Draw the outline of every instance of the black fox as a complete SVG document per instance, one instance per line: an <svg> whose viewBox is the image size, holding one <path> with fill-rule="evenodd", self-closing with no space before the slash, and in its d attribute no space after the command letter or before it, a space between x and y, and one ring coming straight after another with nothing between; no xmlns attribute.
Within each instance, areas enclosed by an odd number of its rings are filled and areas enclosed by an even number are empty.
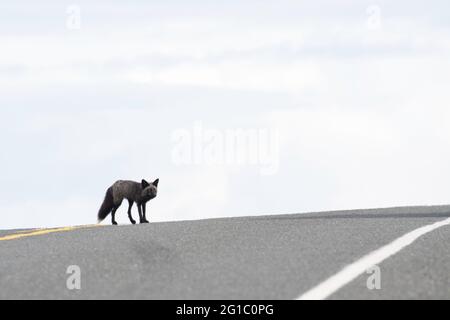
<svg viewBox="0 0 450 320"><path fill-rule="evenodd" d="M111 186L107 191L104 201L98 213L98 222L103 221L111 212L112 218L112 224L117 225L115 218L115 214L117 210L121 205L124 199L127 199L129 204L128 212L128 216L132 224L137 223L132 217L131 210L134 203L137 204L139 213L140 223L149 223L146 217L146 206L147 202L156 197L159 180L157 178L154 182L150 183L143 179L141 183L130 181L118 181Z"/></svg>

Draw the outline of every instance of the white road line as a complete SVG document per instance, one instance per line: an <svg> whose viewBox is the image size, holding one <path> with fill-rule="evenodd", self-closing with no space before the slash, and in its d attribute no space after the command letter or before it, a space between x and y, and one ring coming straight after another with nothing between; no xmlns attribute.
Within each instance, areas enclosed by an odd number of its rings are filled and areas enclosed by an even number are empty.
<svg viewBox="0 0 450 320"><path fill-rule="evenodd" d="M422 236L434 230L443 226L450 225L450 218L428 225L416 229L404 235L390 243L372 252L346 267L337 273L310 290L298 297L297 300L321 300L325 299L356 278L367 270L375 265L379 264L391 256L397 253L409 245Z"/></svg>

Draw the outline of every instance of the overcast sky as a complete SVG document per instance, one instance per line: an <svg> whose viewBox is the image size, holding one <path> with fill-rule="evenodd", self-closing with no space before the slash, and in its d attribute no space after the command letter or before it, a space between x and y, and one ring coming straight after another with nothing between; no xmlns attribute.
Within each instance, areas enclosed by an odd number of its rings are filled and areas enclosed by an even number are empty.
<svg viewBox="0 0 450 320"><path fill-rule="evenodd" d="M118 179L160 179L159 195L148 207L150 221L159 221L408 205L450 204L450 26L448 1L301 1L297 0L163 1L98 1L16 1L2 4L0 12L0 228L41 227L95 223L97 211L109 186ZM253 137L243 146L226 142L239 133ZM119 222L128 223L124 205L118 216Z"/></svg>

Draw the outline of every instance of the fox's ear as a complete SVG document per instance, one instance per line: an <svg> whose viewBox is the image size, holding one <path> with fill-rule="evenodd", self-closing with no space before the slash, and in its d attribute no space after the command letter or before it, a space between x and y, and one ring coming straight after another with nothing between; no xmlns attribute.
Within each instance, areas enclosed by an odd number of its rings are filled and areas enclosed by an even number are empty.
<svg viewBox="0 0 450 320"><path fill-rule="evenodd" d="M147 181L143 179L141 183L143 189L147 188L147 187L151 185L147 182Z"/></svg>
<svg viewBox="0 0 450 320"><path fill-rule="evenodd" d="M159 178L155 180L152 184L156 187L158 187L159 179Z"/></svg>

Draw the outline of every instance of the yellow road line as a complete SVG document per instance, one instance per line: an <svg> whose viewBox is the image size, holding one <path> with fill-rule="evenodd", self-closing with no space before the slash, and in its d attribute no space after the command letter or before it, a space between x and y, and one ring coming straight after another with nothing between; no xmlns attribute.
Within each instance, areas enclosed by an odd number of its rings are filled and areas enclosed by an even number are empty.
<svg viewBox="0 0 450 320"><path fill-rule="evenodd" d="M84 228L97 227L101 225L87 225L85 226L63 227L59 228L47 229L38 229L34 231L29 231L22 233L17 233L8 235L1 237L0 236L0 241L6 241L13 240L21 238L36 236L48 234L52 233L65 232L71 231Z"/></svg>
<svg viewBox="0 0 450 320"><path fill-rule="evenodd" d="M49 228L46 229L47 228L36 228L32 229L25 229L18 231L13 232L8 235L17 234L22 234L31 233L42 230L48 230ZM50 229L54 229L52 228L50 228Z"/></svg>

